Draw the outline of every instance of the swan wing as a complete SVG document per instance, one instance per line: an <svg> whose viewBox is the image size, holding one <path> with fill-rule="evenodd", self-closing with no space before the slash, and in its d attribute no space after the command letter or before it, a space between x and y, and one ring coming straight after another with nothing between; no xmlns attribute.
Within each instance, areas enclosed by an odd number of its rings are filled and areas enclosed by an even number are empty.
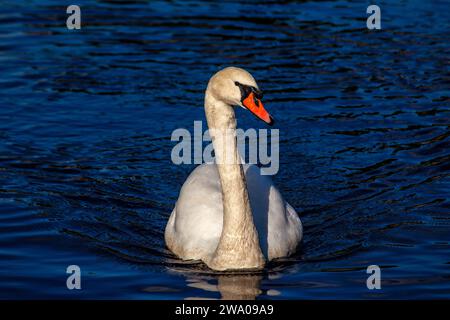
<svg viewBox="0 0 450 320"><path fill-rule="evenodd" d="M212 164L204 164L197 167L189 176L183 185L180 191L179 197L166 227L165 233L166 243L170 250L184 260L195 259L205 260L213 254L218 244L222 228L223 220L222 196L218 171L216 165Z"/></svg>
<svg viewBox="0 0 450 320"><path fill-rule="evenodd" d="M254 165L244 166L246 170L246 177L250 200L255 224L257 228L261 247L264 255L270 260L275 258L284 257L294 253L302 237L302 226L298 215L293 208L284 199L270 177L261 175L260 169Z"/></svg>

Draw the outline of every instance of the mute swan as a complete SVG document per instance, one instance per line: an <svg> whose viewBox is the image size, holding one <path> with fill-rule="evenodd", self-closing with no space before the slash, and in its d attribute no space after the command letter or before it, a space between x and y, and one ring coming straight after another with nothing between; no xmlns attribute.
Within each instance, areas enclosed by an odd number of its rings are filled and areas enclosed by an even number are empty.
<svg viewBox="0 0 450 320"><path fill-rule="evenodd" d="M296 212L283 198L268 176L261 175L258 167L254 165L241 165L235 136L236 120L233 106L240 106L247 109L259 118L269 124L273 124L273 120L261 103L262 94L251 74L241 68L229 67L216 73L209 81L205 95L205 112L215 152L216 163L199 165L190 175L182 186L178 199L165 229L165 240L168 248L183 260L201 260L210 268L217 271L263 268L266 260L288 256L294 252L302 237L302 224Z"/></svg>

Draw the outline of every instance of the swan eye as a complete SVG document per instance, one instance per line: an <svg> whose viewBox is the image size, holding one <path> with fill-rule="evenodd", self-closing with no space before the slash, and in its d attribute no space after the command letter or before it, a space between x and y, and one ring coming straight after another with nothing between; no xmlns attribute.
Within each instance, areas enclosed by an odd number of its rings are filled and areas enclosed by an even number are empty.
<svg viewBox="0 0 450 320"><path fill-rule="evenodd" d="M235 84L235 85L239 87L241 95L241 102L249 95L252 90L246 85L244 85L236 81Z"/></svg>

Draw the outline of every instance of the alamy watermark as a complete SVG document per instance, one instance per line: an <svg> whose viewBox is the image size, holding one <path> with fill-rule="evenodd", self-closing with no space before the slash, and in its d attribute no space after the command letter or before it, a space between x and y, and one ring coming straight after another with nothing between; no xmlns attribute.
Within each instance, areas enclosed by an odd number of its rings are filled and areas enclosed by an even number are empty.
<svg viewBox="0 0 450 320"><path fill-rule="evenodd" d="M71 275L66 279L66 285L69 290L71 290L75 289L80 290L81 288L81 270L79 266L77 265L71 265L67 267L66 272L66 273Z"/></svg>
<svg viewBox="0 0 450 320"><path fill-rule="evenodd" d="M367 19L366 21L366 25L369 30L375 30L373 29L380 30L381 28L381 10L379 6L375 5L371 5L366 9L367 14L371 14Z"/></svg>
<svg viewBox="0 0 450 320"><path fill-rule="evenodd" d="M71 15L66 19L66 25L67 29L72 30L77 29L77 30L81 29L81 8L77 5L69 5L66 10L66 13ZM380 30L381 28L381 8L377 5L369 5L366 10L366 13L371 15L366 19L366 25L369 30L375 30L373 29Z"/></svg>
<svg viewBox="0 0 450 320"><path fill-rule="evenodd" d="M71 5L67 7L66 12L66 13L71 15L66 19L66 25L67 29L71 30L76 29L81 29L81 10L79 6L77 5Z"/></svg>
<svg viewBox="0 0 450 320"><path fill-rule="evenodd" d="M194 131L192 135L188 129L180 128L174 130L171 136L171 141L175 141L179 142L173 148L171 154L171 159L174 164L199 164L206 163L229 164L238 163L261 164L261 174L266 175L275 175L279 169L279 129L255 129L251 128L244 131L243 129L225 129L221 130L213 129L209 129L203 132L202 121L194 121ZM210 143L204 147L204 142ZM214 138L214 145L212 138Z"/></svg>
<svg viewBox="0 0 450 320"><path fill-rule="evenodd" d="M379 266L377 265L370 265L369 267L368 265L366 272L371 275L367 278L366 285L369 290L380 289L381 289L381 270Z"/></svg>

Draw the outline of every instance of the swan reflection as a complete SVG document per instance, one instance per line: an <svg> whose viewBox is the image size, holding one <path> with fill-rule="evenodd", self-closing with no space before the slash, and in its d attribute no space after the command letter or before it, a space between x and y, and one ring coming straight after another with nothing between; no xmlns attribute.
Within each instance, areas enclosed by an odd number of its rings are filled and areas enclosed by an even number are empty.
<svg viewBox="0 0 450 320"><path fill-rule="evenodd" d="M225 274L223 275L218 275L215 280L213 277L191 277L187 279L189 288L190 287L201 289L210 292L219 292L221 296L221 299L228 300L253 300L262 293L260 286L262 275L250 275L252 274L242 275Z"/></svg>

